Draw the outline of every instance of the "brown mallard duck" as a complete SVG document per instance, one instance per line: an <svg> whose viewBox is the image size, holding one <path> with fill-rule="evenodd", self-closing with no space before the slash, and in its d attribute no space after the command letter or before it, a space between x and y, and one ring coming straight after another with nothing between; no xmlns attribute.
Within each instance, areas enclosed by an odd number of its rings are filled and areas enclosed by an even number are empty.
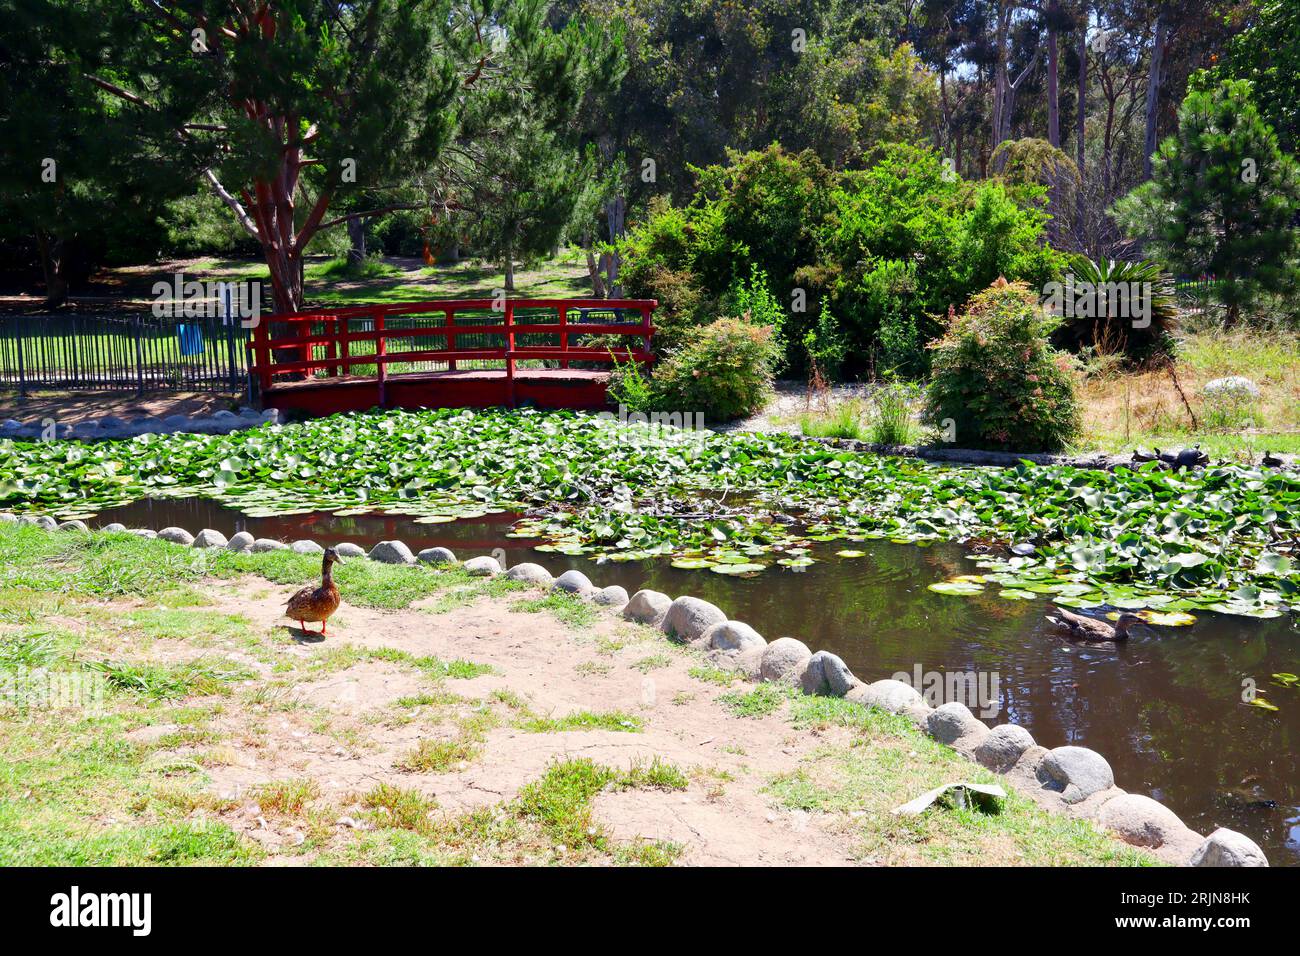
<svg viewBox="0 0 1300 956"><path fill-rule="evenodd" d="M327 621L338 609L341 599L339 590L332 579L332 565L340 560L336 551L332 548L325 550L322 559L322 580L319 588L307 584L290 598L286 606L286 616L291 619L298 620L303 631L309 634L305 626L306 622L320 622L322 626L320 634L325 635Z"/></svg>
<svg viewBox="0 0 1300 956"><path fill-rule="evenodd" d="M1052 608L1057 613L1047 615L1046 620L1067 633L1072 639L1091 642L1125 642L1128 638L1128 630L1134 624L1141 623L1141 618L1134 614L1126 612L1119 615L1117 622L1113 626L1107 622L1077 614L1061 608Z"/></svg>

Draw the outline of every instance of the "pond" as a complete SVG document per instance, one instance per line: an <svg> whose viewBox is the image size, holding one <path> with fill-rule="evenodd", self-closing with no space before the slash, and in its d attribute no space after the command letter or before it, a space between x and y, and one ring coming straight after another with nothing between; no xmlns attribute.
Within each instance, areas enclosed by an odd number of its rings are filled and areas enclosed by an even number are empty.
<svg viewBox="0 0 1300 956"><path fill-rule="evenodd" d="M853 545L865 555L843 560L834 555L844 542L816 544L817 563L803 568L775 568L746 579L673 568L665 559L597 564L585 557L531 551L534 541L506 537L517 515L497 514L440 524L417 524L409 516L309 514L253 518L208 499L147 499L99 513L92 524L120 521L128 526L205 528L283 539L312 538L328 544L351 541L367 548L382 539L402 539L413 549L448 546L462 559L503 549L506 562L536 561L555 574L576 567L602 586L613 584L703 597L771 639L788 635L840 655L860 678L871 681L902 672L980 672L997 675L994 722L1018 722L1046 747L1074 744L1095 748L1111 762L1119 786L1163 801L1200 833L1225 825L1256 839L1274 865L1300 865L1300 688L1277 686L1271 674L1296 671L1300 633L1294 616L1260 620L1200 612L1192 627L1136 627L1128 645L1115 650L1065 644L1043 620L1046 599L1010 601L988 594L944 595L927 586L975 570L964 546L937 542L927 547L876 540ZM1276 713L1242 703L1243 681L1253 679L1280 708Z"/></svg>

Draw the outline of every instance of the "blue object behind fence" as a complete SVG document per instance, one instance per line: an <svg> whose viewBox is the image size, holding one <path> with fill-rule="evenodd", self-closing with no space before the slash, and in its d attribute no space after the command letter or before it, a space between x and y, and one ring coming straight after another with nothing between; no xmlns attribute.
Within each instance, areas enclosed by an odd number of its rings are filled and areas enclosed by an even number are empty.
<svg viewBox="0 0 1300 956"><path fill-rule="evenodd" d="M202 354L204 350L204 344L201 326L180 324L177 328L181 355L186 356Z"/></svg>

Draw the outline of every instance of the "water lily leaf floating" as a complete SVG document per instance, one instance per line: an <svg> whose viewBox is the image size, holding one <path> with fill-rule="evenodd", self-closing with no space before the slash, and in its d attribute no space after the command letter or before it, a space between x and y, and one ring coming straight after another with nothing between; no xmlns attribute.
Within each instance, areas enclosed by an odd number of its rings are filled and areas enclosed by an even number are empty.
<svg viewBox="0 0 1300 956"><path fill-rule="evenodd" d="M937 582L929 585L928 589L937 593L956 595L971 595L980 593L984 591L984 585L967 580L951 580L949 581Z"/></svg>
<svg viewBox="0 0 1300 956"><path fill-rule="evenodd" d="M1196 619L1194 615L1186 612L1178 611L1141 610L1136 612L1136 616L1148 624L1169 627L1189 626L1195 623ZM1117 620L1121 612L1109 612L1106 617L1111 620Z"/></svg>
<svg viewBox="0 0 1300 956"><path fill-rule="evenodd" d="M680 558L672 561L671 566L675 568L687 570L699 570L712 568L715 566L714 562L703 558Z"/></svg>
<svg viewBox="0 0 1300 956"><path fill-rule="evenodd" d="M858 558L866 556L866 552L860 550L847 549L836 552L836 556L843 558Z"/></svg>
<svg viewBox="0 0 1300 956"><path fill-rule="evenodd" d="M1279 712L1280 708L1264 699L1262 696L1256 696L1247 703L1252 706L1272 712Z"/></svg>
<svg viewBox="0 0 1300 956"><path fill-rule="evenodd" d="M710 569L713 573L736 576L754 573L763 571L766 567L765 565L752 563L742 564L736 564L720 564L712 566Z"/></svg>
<svg viewBox="0 0 1300 956"><path fill-rule="evenodd" d="M998 596L1005 599L1012 600L1032 600L1036 599L1040 596L1033 592L1019 589L1009 588L1000 591Z"/></svg>

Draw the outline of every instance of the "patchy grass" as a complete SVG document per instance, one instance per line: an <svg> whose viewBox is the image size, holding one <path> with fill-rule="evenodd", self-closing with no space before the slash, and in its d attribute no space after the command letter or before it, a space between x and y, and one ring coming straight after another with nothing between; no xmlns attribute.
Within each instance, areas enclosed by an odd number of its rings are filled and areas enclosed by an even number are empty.
<svg viewBox="0 0 1300 956"><path fill-rule="evenodd" d="M793 696L789 690L774 684L766 683L756 686L748 692L733 692L721 695L718 699L734 716L746 718L758 718L773 714Z"/></svg>
<svg viewBox="0 0 1300 956"><path fill-rule="evenodd" d="M738 672L727 670L707 664L691 667L688 672L691 677L704 682L721 686L729 686L733 683L742 679Z"/></svg>
<svg viewBox="0 0 1300 956"><path fill-rule="evenodd" d="M563 592L550 592L543 597L522 599L511 603L510 610L531 613L549 612L559 621L574 630L587 630L594 626L599 617L599 611L589 603L576 596Z"/></svg>
<svg viewBox="0 0 1300 956"><path fill-rule="evenodd" d="M644 721L641 717L620 711L601 712L577 711L558 718L530 716L521 721L519 726L526 731L534 733L555 733L569 731L601 730L623 732L639 732L643 729Z"/></svg>

